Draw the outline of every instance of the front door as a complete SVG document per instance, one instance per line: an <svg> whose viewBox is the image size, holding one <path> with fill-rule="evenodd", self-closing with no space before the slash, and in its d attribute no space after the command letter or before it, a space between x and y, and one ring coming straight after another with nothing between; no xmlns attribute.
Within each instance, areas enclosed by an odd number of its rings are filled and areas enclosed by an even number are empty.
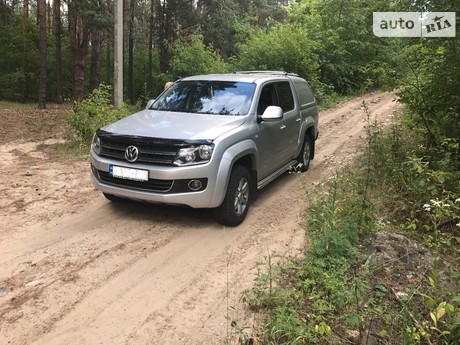
<svg viewBox="0 0 460 345"><path fill-rule="evenodd" d="M286 126L284 119L281 119L276 121L263 121L258 124L259 130L259 139L258 143L259 155L259 179L262 179L280 167L283 163L285 153L282 142L284 141L284 133ZM263 86L258 102L257 115L262 115L266 108L269 106L277 105L276 83L271 83Z"/></svg>

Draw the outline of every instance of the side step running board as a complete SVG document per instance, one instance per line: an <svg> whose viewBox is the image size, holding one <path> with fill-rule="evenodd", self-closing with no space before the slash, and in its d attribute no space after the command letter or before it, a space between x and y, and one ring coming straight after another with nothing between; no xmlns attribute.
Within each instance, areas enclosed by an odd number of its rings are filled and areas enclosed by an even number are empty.
<svg viewBox="0 0 460 345"><path fill-rule="evenodd" d="M260 181L257 184L257 189L259 190L263 188L268 184L277 178L285 172L290 169L290 167L299 162L295 161L297 160L293 160L291 161Z"/></svg>

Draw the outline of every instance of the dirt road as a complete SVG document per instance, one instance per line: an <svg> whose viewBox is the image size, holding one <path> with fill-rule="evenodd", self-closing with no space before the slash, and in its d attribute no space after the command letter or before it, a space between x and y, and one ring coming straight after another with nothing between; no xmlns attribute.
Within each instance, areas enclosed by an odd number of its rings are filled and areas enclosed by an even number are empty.
<svg viewBox="0 0 460 345"><path fill-rule="evenodd" d="M237 330L230 325L234 320L239 328L251 327L251 316L239 300L241 291L252 286L257 263L273 252L290 255L300 255L306 242L302 222L307 208L306 193L314 190L313 185L332 175L337 165L361 150L366 117L361 103L365 100L373 116L383 123L391 121L392 114L400 108L391 93L374 93L343 103L340 107L320 113L320 137L317 143L317 155L306 174L286 174L263 190L244 223L237 228L226 228L214 223L209 210L190 210L133 203L121 204L110 203L92 187L89 177L89 165L87 161L70 160L57 157L51 147L62 142L63 128L58 116L37 112L25 127L23 115L19 112L0 110L0 315L0 344L236 344ZM46 121L54 123L51 129L39 124Z"/></svg>

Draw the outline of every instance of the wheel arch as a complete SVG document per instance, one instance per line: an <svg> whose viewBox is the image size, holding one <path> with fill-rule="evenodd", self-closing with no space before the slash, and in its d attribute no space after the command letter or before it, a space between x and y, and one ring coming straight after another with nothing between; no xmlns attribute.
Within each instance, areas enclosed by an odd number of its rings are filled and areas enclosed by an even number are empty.
<svg viewBox="0 0 460 345"><path fill-rule="evenodd" d="M243 166L247 168L250 174L251 180L251 199L254 200L257 198L257 182L258 178L256 166L257 162L256 163L256 158L254 153L249 153L237 159L232 165L231 171L233 171L234 167L238 165L239 165Z"/></svg>
<svg viewBox="0 0 460 345"><path fill-rule="evenodd" d="M240 165L247 168L251 177L251 191L252 199L256 196L255 192L257 191L256 184L257 186L257 155L258 153L257 148L254 142L250 140L246 140L236 144L228 148L222 156L216 181L216 188L212 202L210 207L218 207L222 202L227 189L231 174L235 166Z"/></svg>

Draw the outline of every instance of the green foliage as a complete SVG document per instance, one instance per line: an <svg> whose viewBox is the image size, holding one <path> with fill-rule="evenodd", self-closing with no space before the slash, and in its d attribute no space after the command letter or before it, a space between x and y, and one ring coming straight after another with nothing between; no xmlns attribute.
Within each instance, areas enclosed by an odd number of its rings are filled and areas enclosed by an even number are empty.
<svg viewBox="0 0 460 345"><path fill-rule="evenodd" d="M38 26L32 15L27 22L27 41L26 74L25 78L22 69L22 54L23 50L22 23L21 16L18 14L13 16L12 20L8 25L0 26L0 47L2 47L2 54L0 54L0 99L4 99L26 101L36 100L38 97L39 58L38 51ZM70 50L68 37L64 36L62 41L63 85L64 97L69 98L73 93L73 65ZM53 35L48 34L48 46L47 95L48 99L54 100L56 95L55 56L55 40ZM23 87L25 89L26 95L26 99L22 98Z"/></svg>
<svg viewBox="0 0 460 345"><path fill-rule="evenodd" d="M240 45L240 52L238 58L234 63L233 68L237 70L278 70L296 73L305 78L315 85L318 74L318 57L314 52L314 47L318 44L307 37L303 27L293 24L282 24L273 27L267 30L260 30L252 35L244 44Z"/></svg>
<svg viewBox="0 0 460 345"><path fill-rule="evenodd" d="M267 332L264 343L283 344L301 344L306 341L313 340L300 317L299 313L293 308L283 306L279 306L274 310L274 314L267 326Z"/></svg>
<svg viewBox="0 0 460 345"><path fill-rule="evenodd" d="M390 6L383 1L355 1L309 0L296 2L291 5L285 22L266 28L252 29L247 36L241 35L241 28L245 27L244 22L239 24L241 27L239 32L243 42L239 44L239 55L233 59L233 68L248 70L283 70L296 73L310 81L320 102L328 102L328 98L335 98L339 95L348 95L379 87L393 87L397 85L395 81L401 70L399 50L403 41L386 41L376 37L372 31L372 12L386 10Z"/></svg>
<svg viewBox="0 0 460 345"><path fill-rule="evenodd" d="M444 139L449 138L457 144L460 144L460 85L458 81L460 77L460 29L457 24L456 37L450 38L444 38L413 40L402 52L404 65L407 66L407 72L401 80L402 88L400 94L401 101L406 104L411 116L409 122L414 129L424 134L426 138L425 146L429 148L433 146L441 150ZM459 2L450 0L441 0L426 3L427 9L431 11L457 11L457 23L458 23Z"/></svg>
<svg viewBox="0 0 460 345"><path fill-rule="evenodd" d="M235 44L238 38L234 35L235 27L239 25L240 17L244 12L241 11L238 3L232 0L221 0L219 1L207 1L205 6L206 6L209 13L214 13L218 15L199 16L198 19L200 31L203 35L203 41L206 46L214 48L225 61L229 57L235 54Z"/></svg>
<svg viewBox="0 0 460 345"><path fill-rule="evenodd" d="M33 20L28 20L27 25L28 34L27 37L28 43L27 70L27 77L25 80L22 70L22 53L23 49L22 36L22 25L21 16L15 15L10 25L0 26L0 45L2 52L0 55L0 98L13 100L21 98L23 86L27 88L31 94L38 95L38 62L39 60L37 47L38 43L38 28L36 24Z"/></svg>
<svg viewBox="0 0 460 345"><path fill-rule="evenodd" d="M406 104L411 112L410 123L427 137L427 146L438 146L439 142L445 138L456 138L459 143L460 131L460 87L457 81L460 76L460 68L458 62L460 55L458 45L446 40L439 39L442 45L426 44L415 45L408 50L407 63L411 70L404 82L404 87L400 93L401 101ZM415 59L414 52L417 54Z"/></svg>
<svg viewBox="0 0 460 345"><path fill-rule="evenodd" d="M158 95L166 81L196 74L225 72L229 69L236 70L265 69L282 70L297 73L309 80L319 101L329 103L328 99L363 91L377 87L394 87L402 65L399 50L404 50L403 41L379 39L374 36L371 29L372 11L389 9L392 5L381 0L363 1L304 0L287 5L282 2L270 0L260 0L249 2L229 0L219 1L210 0L200 3L200 7L195 9L190 3L179 1L156 5L155 11L158 18L169 18L164 21L155 21L153 29L154 45L154 62L152 68L154 84L150 97ZM19 5L9 8L9 3L5 9L5 26L1 26L0 45L3 53L0 57L0 98L20 99L24 85L31 100L38 96L38 72L37 24L29 18L28 28L27 79L21 72L22 51L22 25ZM145 98L144 85L148 84L148 42L150 26L149 20L150 2L136 2L133 8L134 24L133 94L136 100L141 94ZM109 9L105 3L84 3L79 10L90 28L103 31L99 61L99 76L102 83L111 84L113 71L112 35L110 31L113 26ZM62 39L64 98L72 96L74 66L70 52L68 31L64 24ZM55 47L54 36L51 30L48 34L48 98L53 99L56 92L54 54ZM89 79L91 48L86 57L86 79ZM35 9L31 7L31 18ZM225 63L231 61L231 68Z"/></svg>
<svg viewBox="0 0 460 345"><path fill-rule="evenodd" d="M310 241L305 258L299 261L286 261L277 267L269 256L265 271L259 267L254 288L244 293L244 298L254 309L267 308L268 314L263 334L264 343L287 344L319 343L331 340L333 326L338 321L333 319L332 315L344 315L340 319L353 328L362 328L369 312L362 307L368 300L366 296L371 286L352 271L362 257L357 248L358 241L375 229L372 213L373 209L365 202L366 195L345 170L329 182L329 191L312 202L308 226Z"/></svg>
<svg viewBox="0 0 460 345"><path fill-rule="evenodd" d="M353 330L358 334L359 341L365 341L370 328L388 343L415 345L428 340L437 344L450 345L460 342L460 280L458 256L460 225L460 189L458 173L451 162L453 155L434 150L426 151L422 145L423 139L419 134L396 122L385 130L375 123L370 123L366 105L363 105L368 118L366 147L361 158L350 167L342 169L337 177L323 184L311 204L307 226L309 238L305 259L287 260L276 266L271 259L265 265L265 271L259 266L254 288L245 292L244 298L254 309L263 311L265 323L260 336L264 343L283 344L330 344L346 337L346 331ZM437 258L431 270L414 278L413 286L406 282L410 293L400 298L383 272L386 268L375 263L369 264L364 260L361 245L363 239L377 229L408 229L410 234L434 250L453 266L441 266ZM448 151L456 150L456 145L447 140ZM403 274L398 283L403 284L406 279Z"/></svg>
<svg viewBox="0 0 460 345"><path fill-rule="evenodd" d="M295 3L290 10L289 21L297 24L302 23L305 35L315 42L314 51L319 58L319 80L322 86L327 86L324 91L327 95L337 93L342 95L354 93L388 85L395 85L393 81L397 73L399 64L395 58L396 44L375 37L372 31L372 12L385 10L389 5L382 1L357 1L309 0Z"/></svg>
<svg viewBox="0 0 460 345"><path fill-rule="evenodd" d="M375 124L367 127L371 129L368 134L368 148L365 152L364 160L359 164L360 169L368 170L368 178L374 206L386 218L403 225L406 229L417 231L423 230L422 234L426 245L431 248L449 248L454 250L460 241L460 237L455 235L454 226L460 218L460 210L456 201L460 196L460 173L458 169L457 157L454 153L457 149L456 143L448 140L444 142L445 148L425 150L423 143L424 139L418 131L413 131L405 125L407 118L403 117L403 124L394 123L385 131Z"/></svg>
<svg viewBox="0 0 460 345"><path fill-rule="evenodd" d="M215 51L210 47L206 47L203 42L203 36L200 34L196 34L192 36L190 45L184 44L181 40L177 40L173 48L173 56L171 66L170 75L175 79L192 75L216 73L222 73L227 71L227 65Z"/></svg>
<svg viewBox="0 0 460 345"><path fill-rule="evenodd" d="M450 345L459 343L460 339L460 273L449 272L456 287L448 286L444 284L446 273L440 266L440 258L439 256L434 259L432 272L428 275L427 280L429 286L426 293L418 293L423 299L417 309L410 301L415 298L415 294L408 300L404 302L404 306L410 312L417 313L418 321L413 314L410 314L414 323L414 326L407 326L404 331L404 335L410 344L418 344L420 340L425 340L431 343L443 345ZM419 313L421 309L424 313Z"/></svg>
<svg viewBox="0 0 460 345"><path fill-rule="evenodd" d="M97 88L85 99L80 103L75 103L74 108L70 113L67 122L75 133L79 141L84 144L89 144L94 134L98 128L111 123L132 113L133 109L124 104L119 109L115 109L111 104L112 95L110 86L102 84Z"/></svg>
<svg viewBox="0 0 460 345"><path fill-rule="evenodd" d="M163 92L164 83L154 83L153 87L154 89L154 93L148 95L146 88L146 77L148 74L147 65L148 67L148 56L147 51L143 50L134 52L134 60L135 62L133 66L133 93L136 99L140 100L146 103L146 100L155 98L162 90ZM153 53L153 65L154 70L159 70L159 59L158 52L154 50ZM127 80L128 70L127 59L124 60L125 64L124 68L125 80ZM154 79L158 76L154 76ZM108 66L111 68L113 66Z"/></svg>

